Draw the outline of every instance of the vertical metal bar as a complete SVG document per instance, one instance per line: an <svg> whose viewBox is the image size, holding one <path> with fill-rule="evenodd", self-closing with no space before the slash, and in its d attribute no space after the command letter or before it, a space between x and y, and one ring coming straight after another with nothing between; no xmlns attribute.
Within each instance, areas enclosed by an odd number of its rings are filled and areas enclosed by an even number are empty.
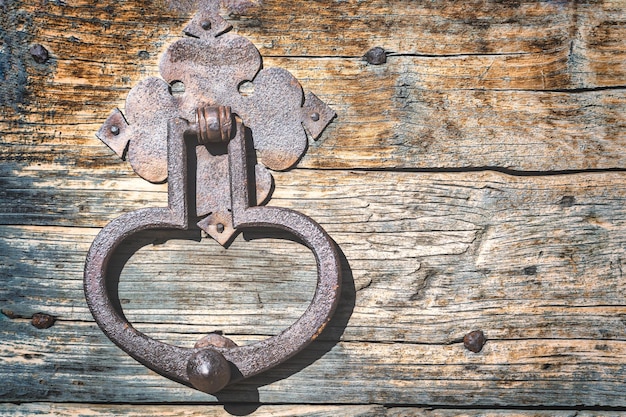
<svg viewBox="0 0 626 417"><path fill-rule="evenodd" d="M184 119L176 118L168 122L168 135L167 142L168 156L167 160L168 166L168 206L181 229L189 229L189 210L190 208L188 184L188 158L185 140L185 131L188 127L188 123Z"/></svg>
<svg viewBox="0 0 626 417"><path fill-rule="evenodd" d="M241 122L237 121L235 134L229 143L228 148L229 160L230 182L233 225L235 228L243 219L245 211L250 207L250 200L248 170L247 152L244 127Z"/></svg>

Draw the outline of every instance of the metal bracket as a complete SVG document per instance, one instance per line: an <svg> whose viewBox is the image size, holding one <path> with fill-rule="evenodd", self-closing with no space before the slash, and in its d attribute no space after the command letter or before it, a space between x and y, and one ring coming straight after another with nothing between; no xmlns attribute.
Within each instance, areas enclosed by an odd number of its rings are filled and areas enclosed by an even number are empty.
<svg viewBox="0 0 626 417"><path fill-rule="evenodd" d="M318 336L330 319L336 306L340 287L340 265L336 245L322 228L309 217L289 209L260 206L269 199L272 187L272 177L268 169L285 170L294 166L306 150L308 141L305 129L316 139L335 116L333 110L310 92L305 96L299 83L288 71L279 68L261 69L261 57L254 45L244 38L228 32L230 26L220 16L214 7L197 13L183 32L188 36L169 45L160 62L161 78L152 77L142 81L130 91L126 101L125 117L119 109L114 110L96 135L122 158L127 158L136 174L151 182L168 182L168 207L139 209L116 218L103 228L93 242L87 256L84 277L84 286L87 302L96 321L106 335L133 358L166 377L209 393L215 393L227 385L267 370L294 355ZM304 314L292 325L278 335L252 345L238 346L222 336L205 337L191 349L170 345L151 338L133 328L109 297L110 288L107 282L108 263L117 247L132 235L146 229L189 229L199 227L221 244L226 246L239 230L258 227L279 229L295 235L314 253L317 262L318 280L314 298ZM195 190L189 190L187 147L194 147L196 163ZM251 83L254 89L250 95L239 92L243 83ZM249 150L254 147L259 163Z"/></svg>

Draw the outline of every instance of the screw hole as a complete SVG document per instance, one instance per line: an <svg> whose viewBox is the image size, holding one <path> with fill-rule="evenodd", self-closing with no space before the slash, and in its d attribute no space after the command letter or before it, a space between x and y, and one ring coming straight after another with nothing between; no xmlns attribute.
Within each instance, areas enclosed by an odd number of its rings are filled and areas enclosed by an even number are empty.
<svg viewBox="0 0 626 417"><path fill-rule="evenodd" d="M172 96L177 97L183 95L185 91L185 86L183 82L178 80L177 80L170 82L170 93Z"/></svg>

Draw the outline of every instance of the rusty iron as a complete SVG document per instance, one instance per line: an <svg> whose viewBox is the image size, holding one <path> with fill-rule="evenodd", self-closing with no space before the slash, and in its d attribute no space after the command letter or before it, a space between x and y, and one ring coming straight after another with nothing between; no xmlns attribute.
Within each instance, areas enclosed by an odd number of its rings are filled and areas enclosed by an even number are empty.
<svg viewBox="0 0 626 417"><path fill-rule="evenodd" d="M381 65L387 62L387 54L385 50L380 47L374 47L367 52L364 57L367 62L372 65Z"/></svg>
<svg viewBox="0 0 626 417"><path fill-rule="evenodd" d="M475 353L479 353L483 347L486 342L486 338L482 330L476 330L472 331L465 335L463 339L464 347L470 351Z"/></svg>
<svg viewBox="0 0 626 417"><path fill-rule="evenodd" d="M39 44L33 44L29 49L29 51L35 62L42 64L47 62L49 58L49 54L48 51L43 45Z"/></svg>
<svg viewBox="0 0 626 417"><path fill-rule="evenodd" d="M35 327L39 329L46 329L52 327L56 321L55 317L48 314L42 313L35 313L31 318L31 324Z"/></svg>
<svg viewBox="0 0 626 417"><path fill-rule="evenodd" d="M197 13L183 31L187 36L169 46L160 62L161 78L152 77L142 81L129 92L124 115L118 108L114 110L97 133L98 137L123 159L128 159L134 171L149 182L168 182L168 207L139 209L116 218L102 229L90 247L85 264L84 287L87 303L97 323L108 337L131 356L149 368L169 378L208 393L215 393L228 385L276 366L304 348L321 333L333 314L340 290L340 264L336 246L324 230L310 218L291 209L263 206L270 196L274 181L268 169L285 170L295 165L307 148L306 130L316 139L335 116L331 108L310 92L305 96L298 81L286 70L273 68L261 69L261 58L257 49L246 39L229 32L230 27L213 6ZM269 228L288 232L305 244L315 254L318 276L317 287L311 303L299 319L279 334L251 345L239 346L217 333L204 337L192 348L184 348L160 342L135 329L111 297L117 297L107 277L109 263L116 249L124 240L141 231L151 229L188 230L198 227L222 245L227 245L239 231L254 228ZM188 147L195 150L195 182L188 179ZM250 81L254 88L253 94L240 94L239 85ZM179 83L184 84L184 91L178 88Z"/></svg>
<svg viewBox="0 0 626 417"><path fill-rule="evenodd" d="M230 140L232 129L232 115L230 107L223 106L217 107L208 107L198 108L196 112L197 128L197 136L200 144L205 144L227 142Z"/></svg>

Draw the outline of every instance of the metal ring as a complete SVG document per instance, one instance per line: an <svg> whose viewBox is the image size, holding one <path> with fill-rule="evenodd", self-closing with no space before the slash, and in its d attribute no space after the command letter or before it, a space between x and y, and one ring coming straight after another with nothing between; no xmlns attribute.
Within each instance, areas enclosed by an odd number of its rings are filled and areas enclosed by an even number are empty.
<svg viewBox="0 0 626 417"><path fill-rule="evenodd" d="M140 209L116 218L104 227L96 237L89 250L85 266L84 287L87 303L98 325L111 340L131 356L149 368L169 378L209 393L215 393L226 385L262 372L286 360L301 350L319 335L330 319L337 304L341 279L339 257L334 243L322 228L309 217L289 209L273 207L248 207L245 203L247 187L235 186L237 179L230 182L233 201L233 224L238 229L263 227L284 230L298 237L315 255L318 275L317 286L313 299L305 312L296 322L276 336L250 345L230 347L183 348L158 341L133 328L132 324L115 307L110 297L110 288L107 282L108 265L117 247L124 241L140 231L151 229L188 229L186 150L183 137L187 124L179 119L171 123L168 144L168 185L169 207ZM231 166L231 180L236 172L240 180L247 181L243 130L240 126L229 147Z"/></svg>

